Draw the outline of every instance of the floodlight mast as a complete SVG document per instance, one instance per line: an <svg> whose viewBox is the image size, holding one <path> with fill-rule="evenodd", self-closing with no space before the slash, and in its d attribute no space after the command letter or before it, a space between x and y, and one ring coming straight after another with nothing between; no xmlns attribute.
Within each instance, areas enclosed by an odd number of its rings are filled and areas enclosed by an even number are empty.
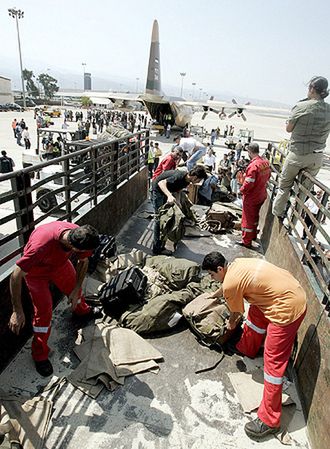
<svg viewBox="0 0 330 449"><path fill-rule="evenodd" d="M186 72L180 72L181 80L181 98L183 94L183 85L184 77L186 76Z"/></svg>
<svg viewBox="0 0 330 449"><path fill-rule="evenodd" d="M9 16L15 19L16 20L16 24L18 41L19 54L20 64L21 78L22 84L23 104L24 108L26 108L26 103L25 88L24 84L23 67L22 62L21 47L19 30L18 19L23 19L24 17L24 11L20 10L21 9L16 10L15 8L11 8L9 9L8 10Z"/></svg>

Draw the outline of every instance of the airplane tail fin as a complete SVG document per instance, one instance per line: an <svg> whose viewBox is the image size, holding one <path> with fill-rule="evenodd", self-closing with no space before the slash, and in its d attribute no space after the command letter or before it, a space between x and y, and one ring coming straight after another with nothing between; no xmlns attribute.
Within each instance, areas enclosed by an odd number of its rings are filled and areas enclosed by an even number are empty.
<svg viewBox="0 0 330 449"><path fill-rule="evenodd" d="M159 30L158 21L154 20L153 24L151 40L149 59L146 88L146 94L150 94L162 96L161 86L160 63L160 53L159 34Z"/></svg>

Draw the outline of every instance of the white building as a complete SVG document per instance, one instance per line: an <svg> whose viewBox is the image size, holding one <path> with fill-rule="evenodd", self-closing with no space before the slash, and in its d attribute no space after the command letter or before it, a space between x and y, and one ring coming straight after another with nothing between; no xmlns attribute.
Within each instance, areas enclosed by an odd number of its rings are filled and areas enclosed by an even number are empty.
<svg viewBox="0 0 330 449"><path fill-rule="evenodd" d="M0 77L0 104L8 103L12 103L13 101L13 96L11 88L11 80L8 78L1 76Z"/></svg>

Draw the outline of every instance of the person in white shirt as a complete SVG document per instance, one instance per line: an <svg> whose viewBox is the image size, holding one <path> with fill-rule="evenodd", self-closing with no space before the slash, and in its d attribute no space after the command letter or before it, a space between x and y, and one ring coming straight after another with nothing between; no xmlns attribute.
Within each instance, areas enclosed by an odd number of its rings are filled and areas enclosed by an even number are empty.
<svg viewBox="0 0 330 449"><path fill-rule="evenodd" d="M23 130L22 135L22 137L24 141L25 145L25 149L30 149L31 145L29 131L28 132L28 127L27 127Z"/></svg>
<svg viewBox="0 0 330 449"><path fill-rule="evenodd" d="M199 159L206 154L206 147L192 137L185 137L180 139L179 147L186 153L187 153L188 157L186 163L188 171L192 170L193 167L195 167Z"/></svg>
<svg viewBox="0 0 330 449"><path fill-rule="evenodd" d="M204 158L204 164L207 170L211 171L209 172L215 171L216 160L215 156L211 147L209 147L207 153Z"/></svg>

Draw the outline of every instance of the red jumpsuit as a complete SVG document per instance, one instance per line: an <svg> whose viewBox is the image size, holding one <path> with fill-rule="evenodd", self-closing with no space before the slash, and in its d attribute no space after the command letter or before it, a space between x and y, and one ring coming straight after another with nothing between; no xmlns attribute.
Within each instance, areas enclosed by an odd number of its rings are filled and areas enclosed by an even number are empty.
<svg viewBox="0 0 330 449"><path fill-rule="evenodd" d="M42 225L35 229L31 235L27 244L24 249L23 255L16 263L26 274L25 280L29 290L34 308L32 354L34 360L39 361L48 359L49 348L47 344L51 329L52 309L53 304L49 284L53 283L68 297L76 285L76 272L72 264L69 259L73 252L65 248L59 241L62 234L66 231L72 229L79 227L73 223L56 221L48 224ZM80 291L80 298L76 307L74 313L78 315L84 315L89 313L90 309ZM79 253L79 259L84 259L92 254L92 251Z"/></svg>
<svg viewBox="0 0 330 449"><path fill-rule="evenodd" d="M306 313L306 294L297 280L287 271L275 266L264 260L251 258L238 258L228 266L223 283L223 293L231 312L244 313L244 299L250 304L248 314L240 341L236 345L237 349L246 356L253 358L257 355L261 345L264 341L264 386L263 397L258 410L258 417L267 425L275 428L280 426L282 402L282 389L283 379L297 331Z"/></svg>
<svg viewBox="0 0 330 449"><path fill-rule="evenodd" d="M257 229L259 218L259 211L267 196L266 188L271 172L269 162L259 156L252 159L247 168L243 185L240 190L243 196L242 227L242 241L246 246L250 246L252 242L257 236Z"/></svg>

